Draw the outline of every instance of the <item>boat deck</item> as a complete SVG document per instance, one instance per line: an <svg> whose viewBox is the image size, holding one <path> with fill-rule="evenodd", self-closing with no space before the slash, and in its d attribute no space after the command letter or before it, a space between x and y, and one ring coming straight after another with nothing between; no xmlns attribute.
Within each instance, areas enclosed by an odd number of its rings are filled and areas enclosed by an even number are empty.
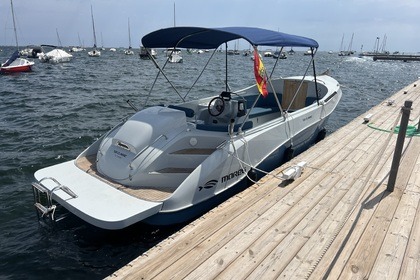
<svg viewBox="0 0 420 280"><path fill-rule="evenodd" d="M161 187L157 188L144 186L138 187L127 186L113 182L104 177L97 171L96 164L96 155L85 157L77 158L76 165L81 169L93 176L94 176L119 190L120 190L135 197L149 201L162 201L171 196L175 189L168 187Z"/></svg>
<svg viewBox="0 0 420 280"><path fill-rule="evenodd" d="M391 96L394 102L385 101L351 122L305 152L263 178L259 182L225 202L151 249L108 277L110 279L261 279L420 279L420 136L405 137L404 152L393 193L386 190L392 161L397 135L385 132L393 127L400 114L404 100L413 100L410 125L417 123L420 110L420 88L417 81ZM301 177L291 182L282 181L278 177L285 168L303 161L307 163ZM369 125L363 119L368 113L372 114Z"/></svg>

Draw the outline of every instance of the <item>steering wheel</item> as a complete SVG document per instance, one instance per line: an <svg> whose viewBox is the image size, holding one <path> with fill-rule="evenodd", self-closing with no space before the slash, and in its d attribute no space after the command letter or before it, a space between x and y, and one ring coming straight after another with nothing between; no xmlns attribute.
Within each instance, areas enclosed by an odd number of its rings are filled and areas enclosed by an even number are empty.
<svg viewBox="0 0 420 280"><path fill-rule="evenodd" d="M222 97L215 97L209 102L208 107L209 114L214 117L218 116L224 111L225 103Z"/></svg>

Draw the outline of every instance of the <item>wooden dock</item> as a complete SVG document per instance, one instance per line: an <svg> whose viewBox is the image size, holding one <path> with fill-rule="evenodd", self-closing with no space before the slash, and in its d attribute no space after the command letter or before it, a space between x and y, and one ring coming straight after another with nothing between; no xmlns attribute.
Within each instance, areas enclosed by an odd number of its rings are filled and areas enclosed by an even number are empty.
<svg viewBox="0 0 420 280"><path fill-rule="evenodd" d="M302 161L307 163L301 177L291 182L285 182L274 176L267 175L255 185L238 194L168 238L111 275L106 279L369 279L420 279L420 136L409 136L405 138L404 152L393 193L386 191L397 135L386 132L392 128L401 114L401 108L405 100L413 100L410 126L418 122L420 110L420 80L401 90L391 97L394 102L385 101L332 134L322 141L272 173L277 176L287 167ZM366 114L372 114L369 125L363 121Z"/></svg>
<svg viewBox="0 0 420 280"><path fill-rule="evenodd" d="M372 55L372 57L374 61L379 60L398 60L406 62L409 61L420 61L420 55L413 55L395 54L375 54L377 55Z"/></svg>

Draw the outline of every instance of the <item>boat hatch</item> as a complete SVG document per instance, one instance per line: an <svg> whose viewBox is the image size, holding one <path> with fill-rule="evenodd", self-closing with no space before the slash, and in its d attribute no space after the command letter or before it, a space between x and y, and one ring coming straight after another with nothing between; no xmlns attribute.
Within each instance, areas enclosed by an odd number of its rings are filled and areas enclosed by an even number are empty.
<svg viewBox="0 0 420 280"><path fill-rule="evenodd" d="M75 165L74 161L70 161L42 169L35 173L35 177L38 181L31 186L33 186L36 209L41 213L41 217L48 217L52 220L59 220L54 216L55 208L54 201L85 221L98 227L106 229L121 229L140 221L159 212L162 206L162 202L156 202L141 200L119 190L105 182L94 177L80 169ZM55 178L51 178L48 174L55 174Z"/></svg>

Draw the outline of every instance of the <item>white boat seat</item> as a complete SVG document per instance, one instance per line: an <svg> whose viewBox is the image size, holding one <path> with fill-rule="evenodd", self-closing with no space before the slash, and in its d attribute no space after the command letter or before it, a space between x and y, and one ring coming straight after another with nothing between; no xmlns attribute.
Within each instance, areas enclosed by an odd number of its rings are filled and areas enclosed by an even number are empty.
<svg viewBox="0 0 420 280"><path fill-rule="evenodd" d="M277 107L271 107L267 108L259 107L255 107L250 110L249 118L253 118L268 114L276 112L278 112L281 110Z"/></svg>

